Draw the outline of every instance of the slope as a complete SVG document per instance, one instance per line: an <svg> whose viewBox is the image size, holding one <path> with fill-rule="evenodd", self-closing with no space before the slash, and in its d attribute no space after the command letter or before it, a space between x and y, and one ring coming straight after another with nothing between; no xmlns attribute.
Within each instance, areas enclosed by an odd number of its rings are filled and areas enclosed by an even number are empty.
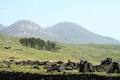
<svg viewBox="0 0 120 80"><path fill-rule="evenodd" d="M0 35L0 59L4 60L7 59L11 58L11 57L16 59L14 60L42 60L59 61L57 60L67 61L68 59L72 61L79 61L81 59L88 60L90 62L95 64L100 62L102 60L106 58L106 57L110 57L114 59L112 60L119 61L120 61L120 49L119 51L120 46L118 45L104 45L100 44L102 45L96 44L89 44L73 45L59 44L58 46L62 48L58 51L60 52L53 52L42 50L38 50L30 48L27 48L20 45L18 41L19 41L19 38L9 37L4 37L6 36L2 37ZM5 46L9 46L9 44L12 48L10 49L4 49Z"/></svg>
<svg viewBox="0 0 120 80"><path fill-rule="evenodd" d="M29 37L33 36L36 37L40 37L44 38L46 34L44 31L44 28L39 26L39 25L31 21L27 20L20 20L11 25L1 31L1 33L9 35L16 36Z"/></svg>
<svg viewBox="0 0 120 80"><path fill-rule="evenodd" d="M75 23L67 22L61 22L54 25L50 27L46 28L44 28L33 22L28 20L22 20L18 21L11 25L6 28L2 29L0 32L4 34L15 36L30 37L38 37L44 39L50 40L57 41L61 43L74 44L92 43L103 44L120 44L120 41L117 40L112 38L99 35L89 31L85 29L81 26Z"/></svg>
<svg viewBox="0 0 120 80"><path fill-rule="evenodd" d="M60 22L62 23L57 23L57 24L52 26L48 28L47 29L47 30L49 34L49 36L50 36L57 41L58 41L71 44L86 43L90 43L105 44L115 44L119 43L119 41L112 38L99 35L91 32L85 29L79 25L74 23L68 22Z"/></svg>
<svg viewBox="0 0 120 80"><path fill-rule="evenodd" d="M0 31L6 28L7 27L1 24L0 25Z"/></svg>

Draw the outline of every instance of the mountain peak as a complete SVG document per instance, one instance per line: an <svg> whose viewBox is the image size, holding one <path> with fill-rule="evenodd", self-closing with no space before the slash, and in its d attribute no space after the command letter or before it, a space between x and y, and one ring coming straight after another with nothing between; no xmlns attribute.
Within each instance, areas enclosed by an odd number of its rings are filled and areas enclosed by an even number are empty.
<svg viewBox="0 0 120 80"><path fill-rule="evenodd" d="M34 30L35 31L40 29L41 27L37 24L31 21L27 20L20 20L16 22L9 26L9 27L17 29L21 30L19 31L26 30Z"/></svg>
<svg viewBox="0 0 120 80"><path fill-rule="evenodd" d="M27 20L20 20L16 22L9 26L3 30L2 29L2 33L5 33L11 35L15 35L20 36L18 35L22 36L27 35L28 36L32 36L30 35L37 33L35 32L39 33L40 31L41 29L42 31L42 27L41 27L37 24L31 21Z"/></svg>
<svg viewBox="0 0 120 80"><path fill-rule="evenodd" d="M24 27L28 27L32 25L32 26L37 27L41 27L39 25L34 22L27 20L20 20L16 22L11 25L11 26L18 25L21 27L24 26Z"/></svg>
<svg viewBox="0 0 120 80"><path fill-rule="evenodd" d="M69 27L73 27L74 24L74 28L76 26L81 26L76 23L70 22L60 22L56 24L54 25L56 25Z"/></svg>
<svg viewBox="0 0 120 80"><path fill-rule="evenodd" d="M62 21L64 22L60 22L57 24L76 24L72 22Z"/></svg>
<svg viewBox="0 0 120 80"><path fill-rule="evenodd" d="M74 43L72 44L83 43L97 43L102 44L106 43L108 44L112 43L116 43L120 42L116 40L111 38L106 37L93 33L90 31L89 31L83 27L75 23L69 22L62 22L58 23L48 28L49 35L52 37L55 36L53 37L57 40L55 41L60 41L66 43L70 43L70 44Z"/></svg>
<svg viewBox="0 0 120 80"><path fill-rule="evenodd" d="M29 20L19 20L14 23L25 23L23 24L30 23L35 23Z"/></svg>

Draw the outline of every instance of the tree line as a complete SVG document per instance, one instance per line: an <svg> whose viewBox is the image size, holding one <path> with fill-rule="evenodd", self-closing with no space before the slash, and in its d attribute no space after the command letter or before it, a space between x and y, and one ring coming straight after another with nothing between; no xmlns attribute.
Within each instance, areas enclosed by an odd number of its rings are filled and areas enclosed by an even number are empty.
<svg viewBox="0 0 120 80"><path fill-rule="evenodd" d="M21 40L20 38L20 43L24 46L37 49L42 50L54 51L58 49L59 49L56 44L55 42L49 41L45 41L39 38L35 39L37 38L22 38Z"/></svg>

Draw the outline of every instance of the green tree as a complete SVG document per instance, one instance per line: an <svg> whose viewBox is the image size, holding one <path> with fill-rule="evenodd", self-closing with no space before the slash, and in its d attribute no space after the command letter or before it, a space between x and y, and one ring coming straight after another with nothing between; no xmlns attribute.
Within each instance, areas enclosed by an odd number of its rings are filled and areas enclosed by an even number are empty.
<svg viewBox="0 0 120 80"><path fill-rule="evenodd" d="M56 43L49 41L45 42L45 41L39 38L35 39L36 38L22 38L22 40L21 38L19 42L24 46L33 48L37 49L41 50L39 49L43 50L43 49L51 51L57 49L56 47Z"/></svg>

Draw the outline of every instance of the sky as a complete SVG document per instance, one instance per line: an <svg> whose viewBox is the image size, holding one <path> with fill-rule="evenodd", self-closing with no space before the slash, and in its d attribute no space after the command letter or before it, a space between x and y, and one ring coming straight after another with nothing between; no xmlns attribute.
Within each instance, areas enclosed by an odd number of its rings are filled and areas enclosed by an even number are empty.
<svg viewBox="0 0 120 80"><path fill-rule="evenodd" d="M29 20L38 23L40 26L45 27L51 26L59 22L72 22L76 23L89 30L95 33L105 36L109 36L114 38L120 40L120 0L0 0L0 24L6 25L6 26L10 25L15 22L19 20Z"/></svg>

